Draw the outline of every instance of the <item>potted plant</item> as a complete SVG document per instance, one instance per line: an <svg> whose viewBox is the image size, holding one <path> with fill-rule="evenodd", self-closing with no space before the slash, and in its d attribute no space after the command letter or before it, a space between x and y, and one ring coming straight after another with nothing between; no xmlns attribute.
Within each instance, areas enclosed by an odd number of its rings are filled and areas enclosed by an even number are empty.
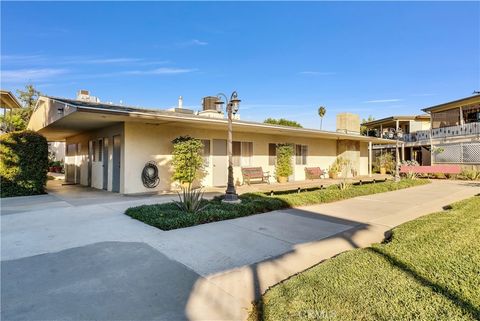
<svg viewBox="0 0 480 321"><path fill-rule="evenodd" d="M392 153L387 153L380 155L377 159L378 166L380 169L380 174L384 175L388 172L392 172L395 164Z"/></svg>
<svg viewBox="0 0 480 321"><path fill-rule="evenodd" d="M338 178L338 173L339 173L341 169L340 164L341 166L342 159L341 157L337 157L330 167L328 171L329 178L334 179Z"/></svg>
<svg viewBox="0 0 480 321"><path fill-rule="evenodd" d="M49 166L49 172L57 173L61 173L63 168L62 163L59 161L50 161Z"/></svg>
<svg viewBox="0 0 480 321"><path fill-rule="evenodd" d="M276 149L277 157L276 167L275 171L277 179L279 183L284 183L288 181L288 177L293 174L292 158L293 154L293 146L290 144L278 144Z"/></svg>

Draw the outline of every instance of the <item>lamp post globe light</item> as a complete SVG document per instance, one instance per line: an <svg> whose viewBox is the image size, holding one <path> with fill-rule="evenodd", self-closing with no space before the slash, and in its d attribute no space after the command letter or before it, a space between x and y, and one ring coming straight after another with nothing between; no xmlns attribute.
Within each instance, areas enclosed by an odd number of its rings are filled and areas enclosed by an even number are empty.
<svg viewBox="0 0 480 321"><path fill-rule="evenodd" d="M236 192L233 175L232 138L232 134L233 128L232 121L233 115L237 113L239 109L239 103L241 102L236 91L231 94L230 99L224 94L220 92L217 96L218 100L214 103L217 105L217 110L222 110L225 103L226 103L226 108L228 119L228 134L227 143L228 165L228 178L227 187L223 201L223 202L228 203L239 203L240 201Z"/></svg>

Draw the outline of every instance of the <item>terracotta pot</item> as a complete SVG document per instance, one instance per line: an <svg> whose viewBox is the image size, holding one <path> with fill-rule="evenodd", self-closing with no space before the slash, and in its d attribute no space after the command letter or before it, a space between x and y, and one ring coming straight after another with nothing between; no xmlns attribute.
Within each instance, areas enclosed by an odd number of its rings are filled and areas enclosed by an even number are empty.
<svg viewBox="0 0 480 321"><path fill-rule="evenodd" d="M329 178L333 179L337 179L338 177L338 173L336 172L329 172L328 175L329 173Z"/></svg>
<svg viewBox="0 0 480 321"><path fill-rule="evenodd" d="M381 167L380 170L380 174L382 175L386 175L386 168L385 167Z"/></svg>
<svg viewBox="0 0 480 321"><path fill-rule="evenodd" d="M278 179L277 177L279 183L286 183L288 181L288 177L279 176Z"/></svg>

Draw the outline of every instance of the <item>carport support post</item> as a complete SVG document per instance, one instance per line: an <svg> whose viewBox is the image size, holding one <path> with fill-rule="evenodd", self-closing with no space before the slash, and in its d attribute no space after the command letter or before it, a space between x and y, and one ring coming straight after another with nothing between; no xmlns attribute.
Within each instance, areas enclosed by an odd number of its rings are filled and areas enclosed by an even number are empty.
<svg viewBox="0 0 480 321"><path fill-rule="evenodd" d="M399 166L400 168L399 151L398 136L396 139L395 151L396 149L395 167L395 182L399 182L400 181Z"/></svg>
<svg viewBox="0 0 480 321"><path fill-rule="evenodd" d="M370 141L369 140L368 147L369 154L368 159L368 173L369 177L372 177L372 146L372 142Z"/></svg>

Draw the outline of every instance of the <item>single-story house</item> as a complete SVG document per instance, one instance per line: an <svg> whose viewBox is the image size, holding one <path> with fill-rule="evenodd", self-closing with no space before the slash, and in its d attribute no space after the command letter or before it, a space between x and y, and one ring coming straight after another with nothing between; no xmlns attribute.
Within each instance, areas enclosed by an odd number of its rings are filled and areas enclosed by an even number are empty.
<svg viewBox="0 0 480 321"><path fill-rule="evenodd" d="M96 99L90 99L87 92L82 92L82 96L75 99L41 96L27 128L37 131L45 136L48 141L64 141L66 145L66 181L105 190L127 194L170 191L177 185L171 178L172 140L180 136L188 135L202 140L205 146L204 155L206 172L202 182L203 186L225 186L227 181L227 120L221 111L216 110L208 99L204 99L203 110L197 113L191 110L179 107L167 110L146 109L106 103L101 103ZM233 147L234 179L237 184L242 183L241 167L259 166L273 175L275 170L275 145L279 143L292 143L295 147L295 155L292 160L294 167L294 173L289 180L305 180L305 167L319 167L327 170L338 156L349 158L353 165L354 173L358 175L366 175L370 173L369 164L369 144L391 144L392 140L351 134L351 130L340 128L343 132L326 131L266 124L235 119L233 123ZM154 189L144 187L141 176L145 163L153 161L158 165L160 182Z"/></svg>

